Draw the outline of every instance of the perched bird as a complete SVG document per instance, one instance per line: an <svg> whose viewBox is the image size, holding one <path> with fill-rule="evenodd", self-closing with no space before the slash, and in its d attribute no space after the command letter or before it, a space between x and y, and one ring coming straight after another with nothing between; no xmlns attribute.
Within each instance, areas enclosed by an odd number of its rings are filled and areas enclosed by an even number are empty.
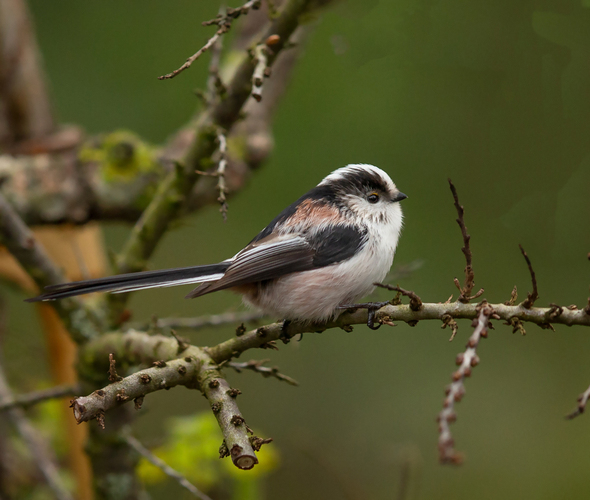
<svg viewBox="0 0 590 500"><path fill-rule="evenodd" d="M201 283L185 297L194 298L216 291L228 289L242 294L245 302L267 313L284 319L313 322L326 321L338 315L343 306L353 302L374 290L374 283L383 279L391 267L402 225L402 212L399 202L408 196L398 190L386 172L372 165L352 164L332 172L316 186L284 210L243 249L233 257L217 264L125 274L83 281L48 286L42 295L27 300L31 302L53 300L89 293L107 291L119 293L152 288Z"/></svg>

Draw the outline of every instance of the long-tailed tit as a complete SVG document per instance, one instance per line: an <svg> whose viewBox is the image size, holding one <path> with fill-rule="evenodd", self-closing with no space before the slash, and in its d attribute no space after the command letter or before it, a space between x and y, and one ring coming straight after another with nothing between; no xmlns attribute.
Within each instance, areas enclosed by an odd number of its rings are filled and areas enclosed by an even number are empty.
<svg viewBox="0 0 590 500"><path fill-rule="evenodd" d="M402 224L402 211L399 202L406 198L384 171L372 165L354 164L336 170L323 179L318 185L285 209L244 248L233 257L217 264L118 275L97 279L47 286L43 295L27 300L31 302L59 299L94 292L107 291L119 293L151 288L200 283L185 298L195 298L215 291L228 289L242 294L245 302L267 313L284 319L315 322L328 320L336 316L343 305L351 303L374 290L374 283L383 279L391 267Z"/></svg>

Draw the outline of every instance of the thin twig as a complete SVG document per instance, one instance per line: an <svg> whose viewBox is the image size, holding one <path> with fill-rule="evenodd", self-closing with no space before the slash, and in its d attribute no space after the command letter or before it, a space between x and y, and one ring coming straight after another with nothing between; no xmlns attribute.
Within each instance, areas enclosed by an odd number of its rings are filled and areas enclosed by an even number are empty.
<svg viewBox="0 0 590 500"><path fill-rule="evenodd" d="M475 295L471 296L471 293L474 287L474 273L472 263L472 255L470 247L470 236L467 232L467 229L464 220L464 208L460 205L457 192L455 187L450 179L448 179L449 185L452 192L455 207L459 216L456 220L461 230L464 244L462 251L465 257L466 262L465 273L465 279L463 287L461 287L457 279L453 280L460 292L460 296L458 299L460 302L467 303L483 294L483 289L480 289Z"/></svg>
<svg viewBox="0 0 590 500"><path fill-rule="evenodd" d="M62 483L57 465L57 460L53 453L27 418L23 409L14 405L5 410L8 416L14 425L30 452L33 461L39 470L44 481L58 500L72 500L72 497ZM14 399L3 370L0 365L0 397L4 400L10 400Z"/></svg>
<svg viewBox="0 0 590 500"><path fill-rule="evenodd" d="M0 400L0 411L4 411L16 406L26 408L41 403L50 399L54 399L79 394L81 390L81 385L61 385L51 388L18 395L13 395L10 397L2 397Z"/></svg>
<svg viewBox="0 0 590 500"><path fill-rule="evenodd" d="M189 68L200 56L214 45L221 36L228 32L231 27L233 20L242 14L246 14L250 9L258 9L262 0L250 0L242 6L234 9L229 8L224 16L222 13L212 20L203 22L203 26L218 25L218 30L196 53L189 57L183 65L170 73L158 77L159 80L169 79L173 78L183 71Z"/></svg>
<svg viewBox="0 0 590 500"><path fill-rule="evenodd" d="M108 370L109 378L109 382L113 383L122 380L123 377L119 376L116 370L116 361L113 353L109 353L109 372Z"/></svg>
<svg viewBox="0 0 590 500"><path fill-rule="evenodd" d="M389 285L376 282L372 285L392 291L396 291L400 293L404 296L410 297L410 307L412 311L419 311L421 308L423 303L419 296L413 291L406 290L398 286Z"/></svg>
<svg viewBox="0 0 590 500"><path fill-rule="evenodd" d="M252 96L256 101L260 102L262 98L262 89L264 78L270 75L268 64L268 59L267 54L269 49L266 44L260 44L255 47L254 52L254 59L256 63L254 71L252 75Z"/></svg>
<svg viewBox="0 0 590 500"><path fill-rule="evenodd" d="M182 486L196 497L202 500L212 500L209 496L202 492L184 476L155 455L133 436L126 436L125 439L128 445L152 464L160 469L168 476L174 479Z"/></svg>
<svg viewBox="0 0 590 500"><path fill-rule="evenodd" d="M227 141L225 133L220 130L219 129L217 137L219 145L219 152L220 156L217 171L218 185L217 185L219 193L218 200L220 204L220 211L224 220L227 221L227 213L228 207L226 199L226 195L227 191L226 184L225 172L227 165Z"/></svg>
<svg viewBox="0 0 590 500"><path fill-rule="evenodd" d="M157 319L152 323L148 323L144 322L130 325L132 329L145 329L152 327L159 329L165 328L176 329L186 329L197 330L209 327L223 326L229 324L238 324L251 322L263 318L264 314L257 312L246 312L238 313L228 312L222 314L189 318L165 318Z"/></svg>
<svg viewBox="0 0 590 500"><path fill-rule="evenodd" d="M208 69L209 75L207 81L207 94L206 99L208 105L212 105L216 100L219 97L226 94L227 90L219 74L219 66L221 58L223 42L223 38L219 38L213 45L211 49L211 56Z"/></svg>
<svg viewBox="0 0 590 500"><path fill-rule="evenodd" d="M523 302L523 306L528 309L532 307L539 296L538 294L536 276L534 271L530 260L527 254L520 243L519 247L523 256L525 259L530 273L533 287L533 291L527 295L527 299Z"/></svg>
<svg viewBox="0 0 590 500"><path fill-rule="evenodd" d="M443 410L439 414L438 418L439 428L439 458L441 463L461 464L464 456L455 450L454 443L450 429L450 424L456 421L456 414L454 410L455 403L461 401L465 393L464 378L470 376L473 367L477 366L479 360L476 351L480 338L487 337L488 323L494 311L492 307L485 303L481 308L478 318L473 321L475 329L467 344L465 352L457 355L456 363L460 366L452 375L452 383L447 387Z"/></svg>
<svg viewBox="0 0 590 500"><path fill-rule="evenodd" d="M590 385L587 390L578 397L578 407L571 413L566 416L567 419L572 419L584 413L587 404L590 399Z"/></svg>
<svg viewBox="0 0 590 500"><path fill-rule="evenodd" d="M259 373L265 377L273 377L294 386L299 386L298 382L292 378L279 372L278 367L268 367L262 366L270 360L249 360L251 361L241 363L235 362L228 362L225 366L229 366L239 373L243 370L250 370Z"/></svg>

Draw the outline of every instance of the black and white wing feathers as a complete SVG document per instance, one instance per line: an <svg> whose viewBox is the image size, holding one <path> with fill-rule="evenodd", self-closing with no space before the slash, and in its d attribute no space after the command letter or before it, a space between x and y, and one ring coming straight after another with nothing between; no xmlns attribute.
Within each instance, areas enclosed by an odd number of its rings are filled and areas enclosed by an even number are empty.
<svg viewBox="0 0 590 500"><path fill-rule="evenodd" d="M203 284L189 293L185 298L193 298L216 291L251 283L256 283L281 277L288 274L316 269L347 260L357 253L366 241L366 232L353 226L339 224L327 226L323 230L301 234L289 234L267 240L256 240L237 255L231 263L222 278L217 281Z"/></svg>

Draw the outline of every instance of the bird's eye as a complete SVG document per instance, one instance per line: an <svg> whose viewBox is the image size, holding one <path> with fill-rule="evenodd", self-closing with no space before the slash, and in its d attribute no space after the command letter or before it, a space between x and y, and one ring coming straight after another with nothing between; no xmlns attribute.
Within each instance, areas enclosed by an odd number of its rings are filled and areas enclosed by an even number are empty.
<svg viewBox="0 0 590 500"><path fill-rule="evenodd" d="M367 199L370 203L374 204L378 202L379 200L379 195L376 193L371 193L368 197Z"/></svg>

